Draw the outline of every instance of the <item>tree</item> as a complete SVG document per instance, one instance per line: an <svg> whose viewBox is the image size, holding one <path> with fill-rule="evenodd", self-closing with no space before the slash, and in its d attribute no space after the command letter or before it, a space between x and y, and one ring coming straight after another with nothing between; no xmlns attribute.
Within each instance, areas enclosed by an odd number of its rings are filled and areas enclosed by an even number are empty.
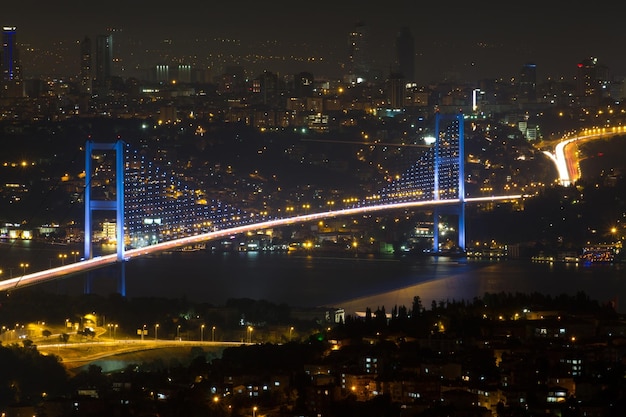
<svg viewBox="0 0 626 417"><path fill-rule="evenodd" d="M422 299L418 296L414 296L413 299L411 315L414 318L418 317L422 312L423 308L421 300Z"/></svg>

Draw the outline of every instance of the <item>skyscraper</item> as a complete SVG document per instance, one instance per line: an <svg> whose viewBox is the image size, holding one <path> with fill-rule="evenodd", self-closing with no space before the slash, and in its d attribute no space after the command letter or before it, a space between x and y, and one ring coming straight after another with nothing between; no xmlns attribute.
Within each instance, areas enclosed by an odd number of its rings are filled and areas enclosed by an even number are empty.
<svg viewBox="0 0 626 417"><path fill-rule="evenodd" d="M403 109L405 106L405 96L406 88L405 90L406 82L404 76L400 73L391 73L388 78L386 87L388 104L391 108L396 109Z"/></svg>
<svg viewBox="0 0 626 417"><path fill-rule="evenodd" d="M519 97L520 101L527 103L531 103L536 101L536 64L532 63L527 63L523 65L520 74L520 78L518 86L519 88Z"/></svg>
<svg viewBox="0 0 626 417"><path fill-rule="evenodd" d="M608 96L609 75L609 71L607 66L598 63L597 57L590 57L583 60L577 64L576 85L576 95L580 103L584 105L598 105L602 97Z"/></svg>
<svg viewBox="0 0 626 417"><path fill-rule="evenodd" d="M98 94L102 94L104 95L108 94L110 86L112 72L113 52L112 53L113 45L112 35L107 34L105 35L98 35L96 39L96 52L95 61L96 65L95 70L95 82L94 88Z"/></svg>
<svg viewBox="0 0 626 417"><path fill-rule="evenodd" d="M17 44L16 31L16 27L8 26L4 26L2 34L1 68L2 74L2 95L6 97L20 97L24 95L23 91L24 89L21 76L21 70L19 60L19 52Z"/></svg>
<svg viewBox="0 0 626 417"><path fill-rule="evenodd" d="M367 53L367 45L368 41L367 36L367 29L364 23L358 22L349 34L348 45L348 81L354 84L362 82L367 80L369 75L369 63Z"/></svg>
<svg viewBox="0 0 626 417"><path fill-rule="evenodd" d="M396 49L397 71L403 76L406 81L411 82L415 81L415 44L414 39L408 27L403 27L397 35L395 45Z"/></svg>
<svg viewBox="0 0 626 417"><path fill-rule="evenodd" d="M92 94L93 83L92 64L92 46L91 39L87 35L81 43L80 48L80 55L81 53L80 62L80 90L81 94L90 95Z"/></svg>

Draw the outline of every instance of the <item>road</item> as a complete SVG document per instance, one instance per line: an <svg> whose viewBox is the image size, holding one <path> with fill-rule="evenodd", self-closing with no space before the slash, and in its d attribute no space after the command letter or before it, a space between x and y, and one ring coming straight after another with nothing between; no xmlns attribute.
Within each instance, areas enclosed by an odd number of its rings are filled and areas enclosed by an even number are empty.
<svg viewBox="0 0 626 417"><path fill-rule="evenodd" d="M169 250L180 247L188 246L212 240L229 237L234 235L282 226L337 217L395 209L400 209L425 206L453 205L461 203L461 199L447 199L443 200L414 201L358 207L303 215L260 222L196 235L163 242L140 248L127 250L123 252L124 259L119 260L117 254L104 255L57 267L31 273L0 281L0 291L10 291L32 285L107 266L137 257ZM466 198L462 201L468 203L486 201L510 200L523 198L521 194L512 195Z"/></svg>
<svg viewBox="0 0 626 417"><path fill-rule="evenodd" d="M583 132L572 137L565 138L555 146L554 152L544 151L544 154L548 156L555 164L558 174L558 180L562 186L568 186L580 179L582 174L579 167L579 160L577 154L576 146L569 146L581 141L585 141L601 139L606 139L614 136L626 134L626 128L620 127L613 128L593 129L583 131Z"/></svg>
<svg viewBox="0 0 626 417"><path fill-rule="evenodd" d="M192 347L215 348L222 348L240 346L248 343L238 342L227 342L164 340L148 340L126 339L122 340L96 339L91 341L68 343L63 343L41 344L37 345L37 350L44 354L51 354L61 358L63 364L66 368L71 369L78 368L95 361L114 356L151 350L171 348L183 348L188 349Z"/></svg>

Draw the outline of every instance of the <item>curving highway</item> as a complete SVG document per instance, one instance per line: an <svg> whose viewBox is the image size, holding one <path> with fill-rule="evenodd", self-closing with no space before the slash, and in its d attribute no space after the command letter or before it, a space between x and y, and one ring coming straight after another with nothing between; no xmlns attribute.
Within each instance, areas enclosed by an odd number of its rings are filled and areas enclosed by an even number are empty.
<svg viewBox="0 0 626 417"><path fill-rule="evenodd" d="M611 137L618 135L624 135L626 132L626 128L621 126L614 128L593 129L583 131L583 133L573 138L564 139L555 146L554 153L547 151L542 152L551 159L555 165L558 173L558 180L562 186L569 186L578 180L581 176L578 163L578 159L575 152L571 146L568 150L568 145L581 140L585 141Z"/></svg>

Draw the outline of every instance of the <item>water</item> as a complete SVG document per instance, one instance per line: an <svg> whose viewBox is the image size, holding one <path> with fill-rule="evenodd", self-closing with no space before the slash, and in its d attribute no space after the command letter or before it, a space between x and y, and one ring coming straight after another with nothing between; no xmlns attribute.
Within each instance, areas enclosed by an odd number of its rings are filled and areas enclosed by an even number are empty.
<svg viewBox="0 0 626 417"><path fill-rule="evenodd" d="M192 301L221 305L231 298L261 299L293 306L312 307L323 306L344 308L348 314L384 306L387 311L396 306L404 305L410 308L414 296L419 296L424 306L428 309L432 301L449 300L471 300L488 292L528 293L535 292L551 295L586 293L592 298L601 302L616 301L620 312L626 311L626 265L596 265L588 266L559 263L552 264L527 261L479 261L440 257L377 257L365 255L326 256L291 253L214 253L200 251L196 252L164 254L132 260L126 263L126 295L131 298L140 297L186 298ZM20 244L0 244L0 267L4 272L2 276L7 278L8 264L13 265L13 277L21 273L20 262L29 262L27 272L61 264L60 252L67 254L82 248L19 242ZM91 292L108 296L116 291L120 265L93 272ZM83 292L86 275L76 275L65 279L39 285L45 290L62 293L79 294ZM74 259L69 254L66 263Z"/></svg>

